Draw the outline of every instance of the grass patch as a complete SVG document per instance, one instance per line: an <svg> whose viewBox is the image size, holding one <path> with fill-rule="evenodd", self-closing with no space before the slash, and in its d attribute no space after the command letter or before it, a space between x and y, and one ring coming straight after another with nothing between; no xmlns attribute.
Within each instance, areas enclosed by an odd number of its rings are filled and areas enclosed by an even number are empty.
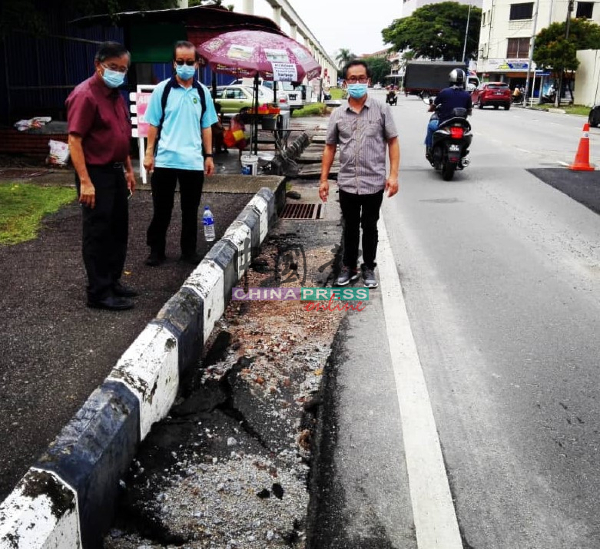
<svg viewBox="0 0 600 549"><path fill-rule="evenodd" d="M324 116L326 107L324 103L308 103L303 108L295 110L292 114L292 117L297 118L297 117L314 116Z"/></svg>
<svg viewBox="0 0 600 549"><path fill-rule="evenodd" d="M327 114L327 106L323 103L308 103L301 109L294 110L291 117L319 116L323 116ZM346 99L346 91L341 88L330 88L330 92L332 100Z"/></svg>
<svg viewBox="0 0 600 549"><path fill-rule="evenodd" d="M15 244L36 238L42 220L45 215L58 211L60 207L76 199L76 192L73 188L55 187L45 187L12 181L4 183L0 183L0 245L8 245Z"/></svg>
<svg viewBox="0 0 600 549"><path fill-rule="evenodd" d="M336 100L345 99L346 94L346 90L342 89L343 88L332 87L331 89L330 87L330 92L332 99L332 100Z"/></svg>
<svg viewBox="0 0 600 549"><path fill-rule="evenodd" d="M590 111L590 107L585 106L581 105L566 105L559 107L569 114L588 116Z"/></svg>

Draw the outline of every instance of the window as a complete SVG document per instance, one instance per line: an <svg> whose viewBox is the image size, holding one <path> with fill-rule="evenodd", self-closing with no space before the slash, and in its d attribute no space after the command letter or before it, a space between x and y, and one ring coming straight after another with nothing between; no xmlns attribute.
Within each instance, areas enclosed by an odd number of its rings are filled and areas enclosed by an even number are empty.
<svg viewBox="0 0 600 549"><path fill-rule="evenodd" d="M507 58L511 59L517 59L528 58L529 52L530 38L509 38L508 41L507 54Z"/></svg>
<svg viewBox="0 0 600 549"><path fill-rule="evenodd" d="M233 88L231 89L227 89L226 92L226 98L229 99L245 99L245 96L243 92L238 88Z"/></svg>
<svg viewBox="0 0 600 549"><path fill-rule="evenodd" d="M509 18L511 21L516 20L523 20L532 19L533 11L533 2L529 3L511 4L510 9L510 16Z"/></svg>
<svg viewBox="0 0 600 549"><path fill-rule="evenodd" d="M576 18L583 18L592 19L593 9L593 2L577 2Z"/></svg>

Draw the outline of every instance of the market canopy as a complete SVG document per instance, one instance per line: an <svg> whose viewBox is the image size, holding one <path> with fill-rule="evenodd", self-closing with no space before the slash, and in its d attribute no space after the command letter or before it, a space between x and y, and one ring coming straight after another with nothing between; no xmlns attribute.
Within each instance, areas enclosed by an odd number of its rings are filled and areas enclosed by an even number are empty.
<svg viewBox="0 0 600 549"><path fill-rule="evenodd" d="M237 30L239 31L223 32L197 45L197 50L215 72L230 74L239 77L252 77L259 76L266 80L286 81L300 83L305 77L310 80L321 75L321 67L306 47L284 34L261 30Z"/></svg>
<svg viewBox="0 0 600 549"><path fill-rule="evenodd" d="M277 24L268 18L233 12L221 7L196 6L189 8L178 8L161 10L121 12L113 15L106 14L83 17L70 22L80 26L102 25L109 26L119 26L125 28L129 37L128 46L132 53L132 61L138 63L171 62L173 44L179 40L187 40L197 45L216 35L233 30L266 30L271 33L284 34Z"/></svg>

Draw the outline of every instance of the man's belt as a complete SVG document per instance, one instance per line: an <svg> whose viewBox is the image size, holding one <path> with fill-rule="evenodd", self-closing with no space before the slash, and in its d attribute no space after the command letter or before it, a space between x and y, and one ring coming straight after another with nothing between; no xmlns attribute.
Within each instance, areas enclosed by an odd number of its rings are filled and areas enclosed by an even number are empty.
<svg viewBox="0 0 600 549"><path fill-rule="evenodd" d="M114 163L109 163L100 165L92 164L88 164L89 167L100 169L111 170L117 170L115 169L123 170L124 168L124 163L122 162L112 162Z"/></svg>

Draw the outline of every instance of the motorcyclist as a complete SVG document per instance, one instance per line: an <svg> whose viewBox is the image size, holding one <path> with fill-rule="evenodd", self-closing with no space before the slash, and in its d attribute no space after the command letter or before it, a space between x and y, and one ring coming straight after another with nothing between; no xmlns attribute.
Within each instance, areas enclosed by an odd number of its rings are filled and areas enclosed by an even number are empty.
<svg viewBox="0 0 600 549"><path fill-rule="evenodd" d="M517 84L514 89L512 95L512 102L515 103L521 103L523 100L523 94L520 87Z"/></svg>
<svg viewBox="0 0 600 549"><path fill-rule="evenodd" d="M386 103L391 104L389 105L396 104L397 100L396 95L394 88L391 88L386 95Z"/></svg>
<svg viewBox="0 0 600 549"><path fill-rule="evenodd" d="M466 81L466 75L464 71L460 69L454 69L450 72L449 79L449 87L442 90L436 97L434 101L430 102L429 112L437 112L437 119L434 115L428 124L425 143L426 149L426 155L429 159L431 149L433 142L433 134L441 123L453 117L452 113L455 108L466 108L468 116L472 114L472 104L471 95L464 89Z"/></svg>

